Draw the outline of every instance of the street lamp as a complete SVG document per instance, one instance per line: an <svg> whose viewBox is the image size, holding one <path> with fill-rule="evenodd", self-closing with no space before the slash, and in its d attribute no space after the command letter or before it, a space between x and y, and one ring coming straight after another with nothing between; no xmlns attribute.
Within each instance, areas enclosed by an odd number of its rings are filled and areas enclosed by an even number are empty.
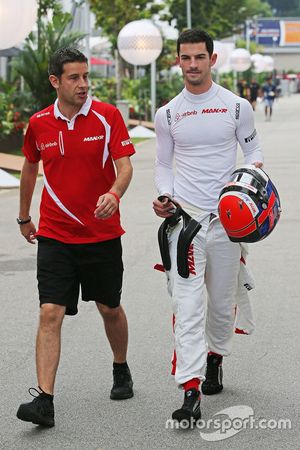
<svg viewBox="0 0 300 450"><path fill-rule="evenodd" d="M31 31L35 22L36 22L38 5L36 0L1 0L0 7L0 49L5 49L10 48L22 42Z"/></svg>
<svg viewBox="0 0 300 450"><path fill-rule="evenodd" d="M274 67L275 65L275 48L277 44L278 38L278 36L277 35L273 35L272 39L273 41L273 53ZM276 80L276 75L275 66L273 69L273 81L275 84Z"/></svg>
<svg viewBox="0 0 300 450"><path fill-rule="evenodd" d="M232 69L238 72L243 72L250 68L251 64L251 57L249 51L245 49L241 48L237 48L231 53L229 62L232 68Z"/></svg>
<svg viewBox="0 0 300 450"><path fill-rule="evenodd" d="M149 20L144 19L131 22L124 26L119 33L117 43L119 51L123 59L129 63L135 65L147 65L155 61L160 54L162 49L162 38L160 32L156 26Z"/></svg>
<svg viewBox="0 0 300 450"><path fill-rule="evenodd" d="M191 14L191 0L186 0L186 5L187 21L187 28L190 29L191 29L192 25Z"/></svg>
<svg viewBox="0 0 300 450"><path fill-rule="evenodd" d="M247 19L246 22L246 48L249 52L250 48L250 36L251 32L250 28L251 24L251 20Z"/></svg>
<svg viewBox="0 0 300 450"><path fill-rule="evenodd" d="M225 64L227 60L229 55L227 46L223 43L219 41L214 41L214 53L218 54L217 55L217 59L216 62L213 67L213 68L217 70Z"/></svg>
<svg viewBox="0 0 300 450"><path fill-rule="evenodd" d="M264 71L265 69L265 63L263 55L259 54L260 53L256 53L252 55L251 56L251 61L253 65L253 69L255 73L260 73Z"/></svg>
<svg viewBox="0 0 300 450"><path fill-rule="evenodd" d="M30 32L37 18L37 0L1 0L0 5L0 50L4 50L12 47L22 42ZM17 178L0 169L0 187L18 187L20 183Z"/></svg>
<svg viewBox="0 0 300 450"><path fill-rule="evenodd" d="M265 67L265 71L272 72L274 69L274 60L271 56L267 55L263 57L264 59Z"/></svg>
<svg viewBox="0 0 300 450"><path fill-rule="evenodd" d="M251 57L249 51L245 49L241 48L236 48L238 49L233 50L231 54L229 59L229 63L231 67L234 72L234 88L236 91L237 83L237 72L243 72L250 68L251 64Z"/></svg>
<svg viewBox="0 0 300 450"><path fill-rule="evenodd" d="M213 68L216 72L216 81L218 84L219 80L219 71L226 63L228 59L229 54L229 50L226 44L223 43L219 41L214 41L214 53L217 54L217 59L213 67Z"/></svg>
<svg viewBox="0 0 300 450"><path fill-rule="evenodd" d="M119 33L117 43L120 54L125 61L136 66L141 65L146 65L151 64L151 118L154 119L156 104L156 60L161 52L163 44L161 34L157 27L149 20L144 19L144 20L133 21L124 26Z"/></svg>

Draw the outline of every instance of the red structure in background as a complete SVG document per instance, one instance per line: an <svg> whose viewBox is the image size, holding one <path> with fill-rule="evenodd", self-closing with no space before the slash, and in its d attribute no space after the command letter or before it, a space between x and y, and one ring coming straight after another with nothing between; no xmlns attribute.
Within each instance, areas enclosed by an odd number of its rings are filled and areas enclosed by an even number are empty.
<svg viewBox="0 0 300 450"><path fill-rule="evenodd" d="M106 59L101 58L91 57L90 60L90 64L93 65L112 65L112 61L110 61Z"/></svg>

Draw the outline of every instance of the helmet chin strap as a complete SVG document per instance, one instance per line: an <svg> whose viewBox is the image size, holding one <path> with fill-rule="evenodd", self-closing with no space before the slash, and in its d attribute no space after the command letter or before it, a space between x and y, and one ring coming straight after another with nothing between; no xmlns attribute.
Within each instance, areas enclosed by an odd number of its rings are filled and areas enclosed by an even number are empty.
<svg viewBox="0 0 300 450"><path fill-rule="evenodd" d="M157 200L163 201L166 197L172 203L174 204L175 208L173 216L165 219L158 231L158 241L163 265L166 271L171 270L171 260L169 251L168 232L182 220L182 228L180 232L177 244L177 266L178 274L183 278L189 278L188 252L192 241L201 228L201 224L194 219L185 211L182 208L175 200L165 196L160 196Z"/></svg>

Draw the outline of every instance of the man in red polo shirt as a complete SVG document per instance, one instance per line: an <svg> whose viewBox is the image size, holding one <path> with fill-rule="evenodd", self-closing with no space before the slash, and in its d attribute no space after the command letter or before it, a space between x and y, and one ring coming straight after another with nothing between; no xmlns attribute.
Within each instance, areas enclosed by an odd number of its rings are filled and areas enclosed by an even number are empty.
<svg viewBox="0 0 300 450"><path fill-rule="evenodd" d="M76 315L80 287L83 301L94 301L104 321L105 330L114 356L113 369L114 382L110 395L111 400L126 399L133 396L133 384L129 368L126 361L128 335L126 315L120 303L123 270L121 236L124 232L120 224L119 203L131 180L132 168L130 157L135 151L120 113L114 106L93 100L88 95L88 69L87 58L76 49L64 48L55 52L49 63L49 79L58 94L55 103L32 116L26 134L23 149L25 157L20 186L20 208L18 222L21 233L30 244L38 241L37 273L40 305L40 319L36 343L36 357L38 390L32 388L28 391L36 398L31 402L20 405L16 416L22 420L50 427L54 426L54 412L53 399L55 378L59 362L60 352L61 326L65 315ZM40 159L42 160L44 172L44 187L41 200L38 230L30 219L30 207Z"/></svg>

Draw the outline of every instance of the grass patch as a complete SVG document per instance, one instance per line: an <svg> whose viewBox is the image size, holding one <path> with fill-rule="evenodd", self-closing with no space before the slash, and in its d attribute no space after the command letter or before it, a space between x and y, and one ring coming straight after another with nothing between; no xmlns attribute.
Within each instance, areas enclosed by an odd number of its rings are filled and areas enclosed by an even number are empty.
<svg viewBox="0 0 300 450"><path fill-rule="evenodd" d="M8 174L12 175L17 178L20 179L21 173L20 171L16 171L8 169L5 169L5 172L10 173Z"/></svg>
<svg viewBox="0 0 300 450"><path fill-rule="evenodd" d="M149 138L131 138L132 143L135 144L145 141L149 140L147 139Z"/></svg>

